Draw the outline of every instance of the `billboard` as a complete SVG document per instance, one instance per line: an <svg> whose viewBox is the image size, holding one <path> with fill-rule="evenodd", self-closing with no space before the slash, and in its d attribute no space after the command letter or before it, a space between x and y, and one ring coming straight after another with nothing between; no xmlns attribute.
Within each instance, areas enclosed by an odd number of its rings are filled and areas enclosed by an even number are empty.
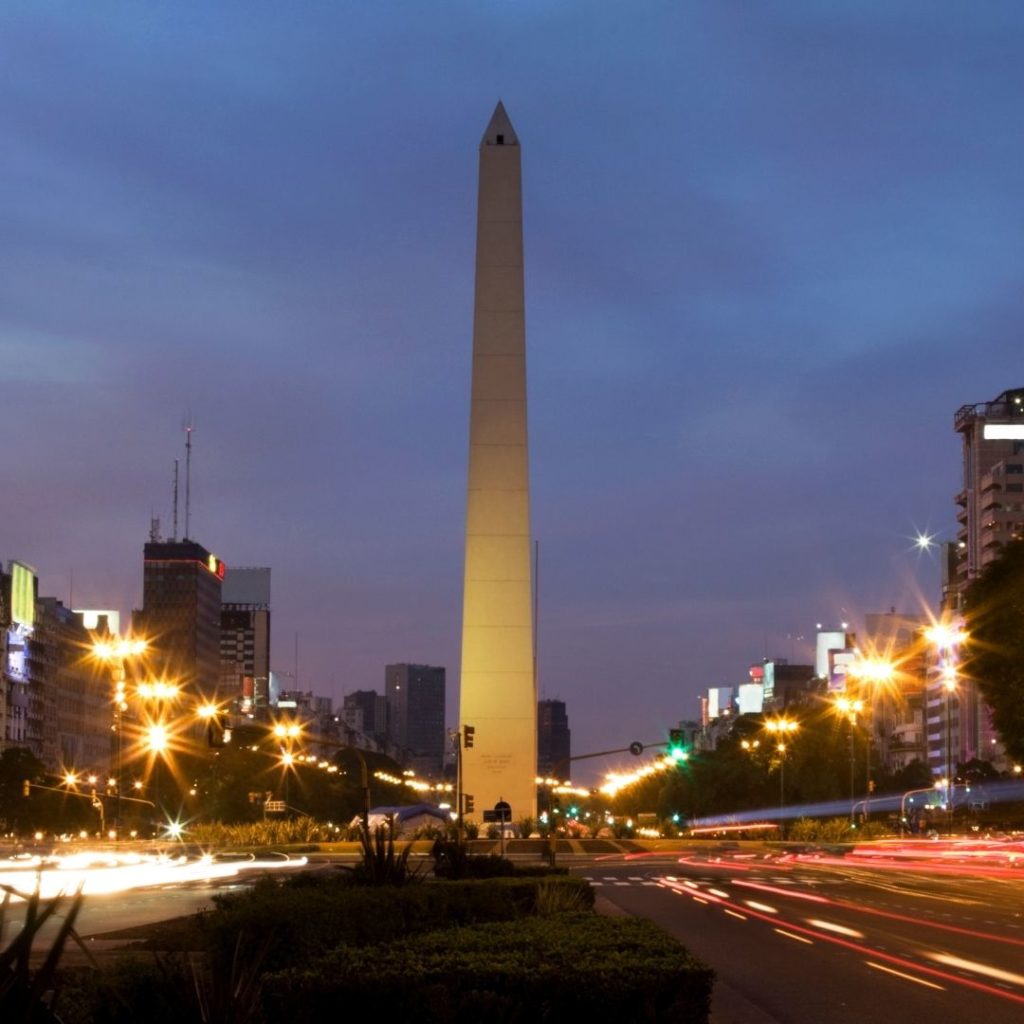
<svg viewBox="0 0 1024 1024"><path fill-rule="evenodd" d="M740 714L760 714L763 709L763 701L764 693L763 686L759 683L749 683L738 686L738 704Z"/></svg>
<svg viewBox="0 0 1024 1024"><path fill-rule="evenodd" d="M815 674L818 678L829 679L831 666L831 652L845 649L849 646L846 631L819 631L817 635L815 669Z"/></svg>
<svg viewBox="0 0 1024 1024"><path fill-rule="evenodd" d="M233 568L227 570L222 583L221 599L223 604L237 604L270 607L270 588L271 568Z"/></svg>
<svg viewBox="0 0 1024 1024"><path fill-rule="evenodd" d="M21 625L30 631L34 625L35 613L36 580L34 570L22 563L15 561L11 561L9 566L11 583L11 619L14 624Z"/></svg>

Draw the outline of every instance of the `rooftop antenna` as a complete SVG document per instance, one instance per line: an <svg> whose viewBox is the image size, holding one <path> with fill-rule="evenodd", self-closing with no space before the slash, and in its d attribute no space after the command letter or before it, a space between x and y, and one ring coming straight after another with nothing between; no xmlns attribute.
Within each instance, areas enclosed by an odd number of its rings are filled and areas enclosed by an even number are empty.
<svg viewBox="0 0 1024 1024"><path fill-rule="evenodd" d="M185 511L184 532L183 539L187 541L189 539L190 527L190 467L192 444L192 434L194 427L190 416L184 428L186 435L186 469L185 492Z"/></svg>
<svg viewBox="0 0 1024 1024"><path fill-rule="evenodd" d="M172 539L175 543L178 538L178 506L179 484L179 459L175 458L174 463L173 486L173 532Z"/></svg>
<svg viewBox="0 0 1024 1024"><path fill-rule="evenodd" d="M151 516L150 524L149 539L151 543L159 543L161 539L160 534L160 521L159 516Z"/></svg>

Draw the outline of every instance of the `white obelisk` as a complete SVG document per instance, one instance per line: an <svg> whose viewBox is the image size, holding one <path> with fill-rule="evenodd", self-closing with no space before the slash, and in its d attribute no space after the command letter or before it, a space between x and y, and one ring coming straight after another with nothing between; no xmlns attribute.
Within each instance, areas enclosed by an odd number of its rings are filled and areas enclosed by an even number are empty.
<svg viewBox="0 0 1024 1024"><path fill-rule="evenodd" d="M469 462L459 726L463 732L462 793L472 799L473 811L465 817L478 821L501 800L509 804L511 821L536 815L537 700L534 674L527 429L522 219L520 144L500 101L487 127L480 150ZM472 728L472 746L465 746L467 727Z"/></svg>

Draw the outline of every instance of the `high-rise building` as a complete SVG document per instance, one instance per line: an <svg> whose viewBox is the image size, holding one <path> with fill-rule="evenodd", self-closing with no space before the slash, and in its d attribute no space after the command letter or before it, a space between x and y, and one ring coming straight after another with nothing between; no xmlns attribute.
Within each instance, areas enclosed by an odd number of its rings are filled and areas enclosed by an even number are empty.
<svg viewBox="0 0 1024 1024"><path fill-rule="evenodd" d="M5 574L0 570L0 629L2 636L0 675L0 744L4 747L25 747L38 757L43 758L45 703L44 668L39 656L40 650L33 642L37 618L37 578L34 570L23 562L11 561Z"/></svg>
<svg viewBox="0 0 1024 1024"><path fill-rule="evenodd" d="M39 612L33 643L39 648L40 659L45 667L47 718L43 731L43 761L53 773L69 769L107 770L112 767L113 742L112 725L114 721L113 686L108 672L102 664L85 653L90 645L90 631L84 627L82 614L65 607L61 601L45 596L36 604Z"/></svg>
<svg viewBox="0 0 1024 1024"><path fill-rule="evenodd" d="M347 726L357 732L369 736L388 736L388 698L371 690L358 690L344 696L343 701L342 716Z"/></svg>
<svg viewBox="0 0 1024 1024"><path fill-rule="evenodd" d="M133 632L145 636L150 644L150 662L154 671L204 697L216 698L221 671L221 588L226 569L225 564L194 540L149 541L144 547L143 607L133 615Z"/></svg>
<svg viewBox="0 0 1024 1024"><path fill-rule="evenodd" d="M240 713L249 714L269 706L270 647L270 592L271 572L269 568L232 568L224 574L221 591L220 640L221 673L219 698L231 700Z"/></svg>
<svg viewBox="0 0 1024 1024"><path fill-rule="evenodd" d="M402 663L387 665L385 669L385 692L387 699L389 737L403 751L406 764L419 774L440 779L443 773L446 738L444 717L445 711L445 669L441 667Z"/></svg>
<svg viewBox="0 0 1024 1024"><path fill-rule="evenodd" d="M943 586L943 609L945 618L954 623L963 609L967 588L999 554L1006 541L1024 537L1024 387L1005 391L992 401L962 406L954 415L954 430L961 435L963 486L956 496L958 528L956 543L946 547ZM979 758L1002 766L1004 754L975 680L959 677L954 690L947 687L941 673L936 671L926 690L927 737L929 762L936 774L949 775L957 763ZM942 655L949 660L949 650Z"/></svg>
<svg viewBox="0 0 1024 1024"><path fill-rule="evenodd" d="M474 728L474 746L462 750L462 794L473 798L473 819L502 800L511 807L511 818L536 817L537 707L533 636L527 430L521 174L521 146L502 104L497 105L480 145L469 458L460 694L460 729Z"/></svg>
<svg viewBox="0 0 1024 1024"><path fill-rule="evenodd" d="M954 429L961 435L963 476L963 486L956 496L958 529L954 575L949 584L946 606L959 611L967 585L997 556L1005 541L1024 536L1024 388L1002 392L994 401L962 406L954 416Z"/></svg>
<svg viewBox="0 0 1024 1024"><path fill-rule="evenodd" d="M557 699L545 699L538 702L538 734L537 747L538 751L537 774L543 777L557 776L563 778L569 778L571 752L571 736L565 702Z"/></svg>

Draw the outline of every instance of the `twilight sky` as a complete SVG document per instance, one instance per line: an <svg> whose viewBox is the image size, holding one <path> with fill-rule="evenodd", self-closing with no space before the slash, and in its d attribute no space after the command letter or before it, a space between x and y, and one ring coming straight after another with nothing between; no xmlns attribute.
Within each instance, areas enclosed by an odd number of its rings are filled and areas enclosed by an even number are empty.
<svg viewBox="0 0 1024 1024"><path fill-rule="evenodd" d="M195 425L191 535L231 564L273 567L274 668L293 673L298 632L300 687L332 695L382 685L385 662L418 661L447 666L451 725L457 708L478 143L500 96L523 144L533 530L540 547L540 692L567 700L576 753L659 739L708 686L737 684L764 654L809 660L814 624L938 600L936 560L910 551L916 528L951 537L960 460L952 413L1022 384L1024 7L1020 3L578 0L94 3L7 0L0 12L0 369L5 447L0 556L34 564L44 593L67 599L72 571L75 607L132 607L141 601L142 549L153 514L170 534L172 471L189 414Z"/></svg>

